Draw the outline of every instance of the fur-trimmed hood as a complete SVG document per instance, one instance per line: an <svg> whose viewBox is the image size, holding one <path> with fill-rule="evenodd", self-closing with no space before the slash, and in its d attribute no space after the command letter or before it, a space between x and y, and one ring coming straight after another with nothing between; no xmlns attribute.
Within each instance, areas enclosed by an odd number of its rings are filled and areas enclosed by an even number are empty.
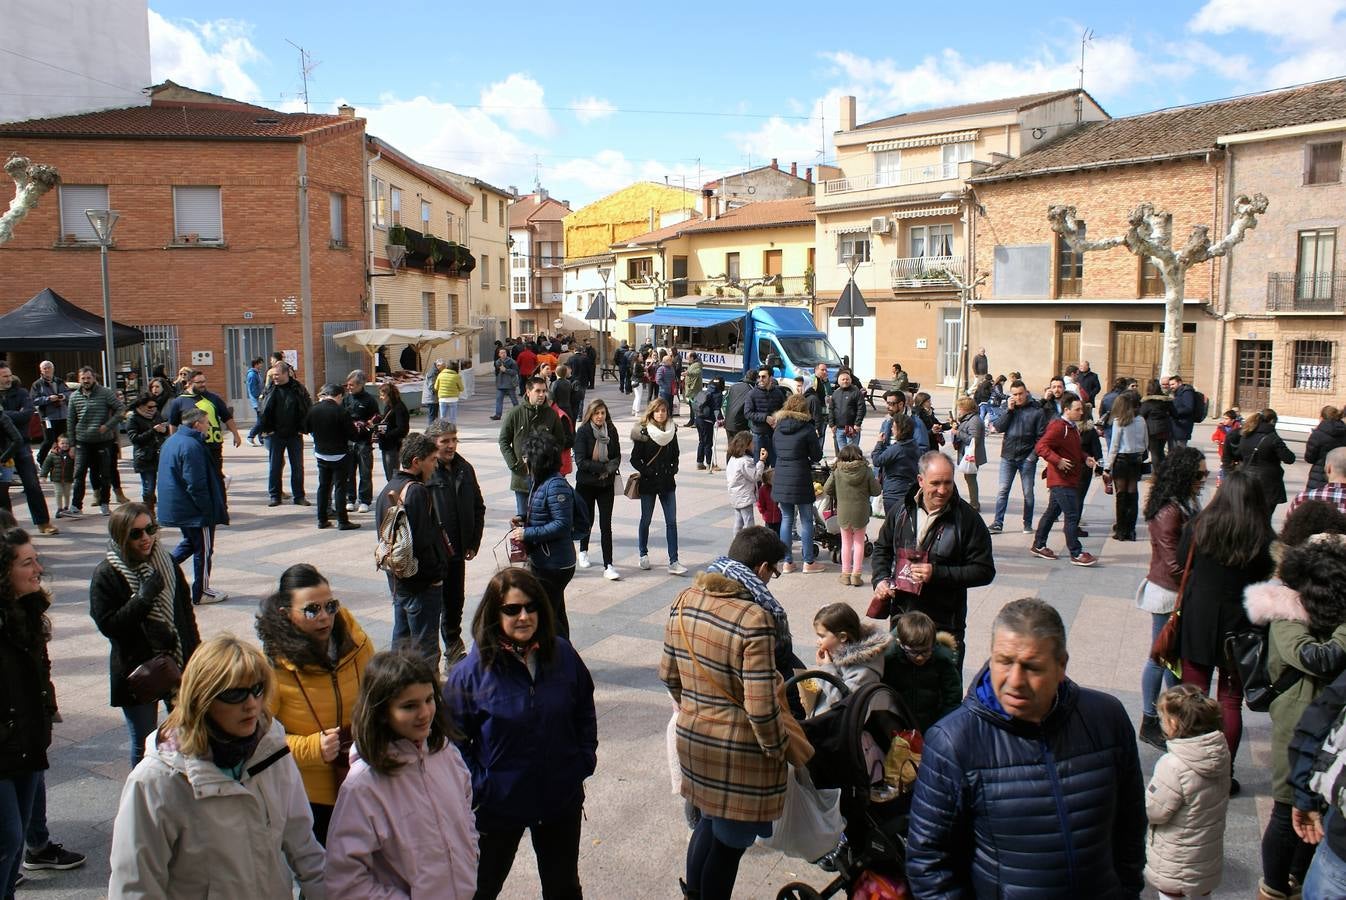
<svg viewBox="0 0 1346 900"><path fill-rule="evenodd" d="M775 429L782 434L792 434L814 427L812 416L806 411L791 411L782 408L773 414L776 418Z"/></svg>
<svg viewBox="0 0 1346 900"><path fill-rule="evenodd" d="M937 645L941 645L951 651L956 652L957 648L957 640L955 636L948 632L944 631L937 631L935 641Z"/></svg>
<svg viewBox="0 0 1346 900"><path fill-rule="evenodd" d="M860 640L846 643L837 648L837 652L832 655L832 662L839 667L869 665L882 671L883 654L892 642L892 635L880 624L862 624L861 628L862 634Z"/></svg>
<svg viewBox="0 0 1346 900"><path fill-rule="evenodd" d="M1297 591L1274 579L1247 586L1244 592L1244 605L1249 619L1254 625L1264 626L1276 620L1300 621L1307 624L1310 620Z"/></svg>
<svg viewBox="0 0 1346 900"><path fill-rule="evenodd" d="M716 572L702 571L696 575L693 581L693 587L709 595L735 597L740 599L751 600L752 596L748 588L736 580Z"/></svg>

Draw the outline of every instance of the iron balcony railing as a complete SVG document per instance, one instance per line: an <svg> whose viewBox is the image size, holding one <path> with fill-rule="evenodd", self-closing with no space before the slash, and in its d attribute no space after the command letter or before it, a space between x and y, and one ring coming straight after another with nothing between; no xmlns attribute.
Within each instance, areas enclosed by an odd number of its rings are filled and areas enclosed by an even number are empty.
<svg viewBox="0 0 1346 900"><path fill-rule="evenodd" d="M1298 312L1346 312L1346 273L1326 273L1307 275L1286 272L1268 274L1267 293L1267 311Z"/></svg>
<svg viewBox="0 0 1346 900"><path fill-rule="evenodd" d="M704 280L675 280L669 287L667 294L669 298L688 298L705 301L728 300L742 301L744 295L743 291L722 279ZM777 301L812 297L815 279L810 275L795 276L776 276L771 283L755 285L748 289L748 298L752 300ZM748 276L744 282L756 281L763 276Z"/></svg>
<svg viewBox="0 0 1346 900"><path fill-rule="evenodd" d="M964 258L962 255L926 256L894 259L889 266L893 288L906 287L944 286L953 284L950 274L961 276L964 270Z"/></svg>

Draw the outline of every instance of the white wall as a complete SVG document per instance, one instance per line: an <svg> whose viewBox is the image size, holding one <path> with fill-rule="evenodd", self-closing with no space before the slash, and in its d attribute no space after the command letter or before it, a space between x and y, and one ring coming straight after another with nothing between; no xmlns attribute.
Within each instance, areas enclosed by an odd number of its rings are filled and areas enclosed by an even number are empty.
<svg viewBox="0 0 1346 900"><path fill-rule="evenodd" d="M3 45L43 62L35 62L9 54L0 54L0 122L58 116L126 106L147 105L150 99L141 90L151 85L147 0L10 0L4 4Z"/></svg>

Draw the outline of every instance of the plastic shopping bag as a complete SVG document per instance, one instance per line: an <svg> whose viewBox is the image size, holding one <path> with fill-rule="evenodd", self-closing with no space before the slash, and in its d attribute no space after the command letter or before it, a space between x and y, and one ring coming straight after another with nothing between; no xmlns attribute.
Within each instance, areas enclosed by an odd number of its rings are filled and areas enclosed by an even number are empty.
<svg viewBox="0 0 1346 900"><path fill-rule="evenodd" d="M676 728L678 712L675 707L666 730L666 745L668 762L671 780L671 787L673 796L680 796L681 792L682 774L681 767L677 751L677 743Z"/></svg>
<svg viewBox="0 0 1346 900"><path fill-rule="evenodd" d="M772 837L759 839L759 843L793 857L809 861L820 858L835 848L846 825L840 811L841 791L836 789L820 790L814 788L807 769L790 766L788 771L784 812L774 823Z"/></svg>

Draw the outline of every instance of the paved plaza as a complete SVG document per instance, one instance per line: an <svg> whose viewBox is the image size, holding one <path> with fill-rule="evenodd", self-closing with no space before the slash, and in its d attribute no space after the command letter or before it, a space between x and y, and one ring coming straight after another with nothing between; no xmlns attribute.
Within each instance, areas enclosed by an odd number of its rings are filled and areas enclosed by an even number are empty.
<svg viewBox="0 0 1346 900"><path fill-rule="evenodd" d="M614 521L618 583L603 580L600 565L578 571L566 594L574 640L597 681L599 748L597 774L589 781L580 865L585 892L592 898L676 898L687 836L680 799L671 796L664 741L672 704L655 673L670 600L692 580L668 575L658 512L651 532L651 572L636 568L635 536L639 504L618 496ZM105 893L110 835L121 785L127 773L127 734L120 711L108 706L108 645L88 616L88 578L106 550L106 521L91 504L80 522L60 521L61 536L36 539L52 579L53 667L63 722L56 725L47 782L52 838L90 856L80 871L29 873L21 898L95 898ZM1102 562L1091 570L1029 556L1030 537L1012 530L1021 520L1019 501L1012 498L1005 533L994 537L998 577L969 596L967 678L984 662L992 617L1004 602L1032 594L1058 606L1069 628L1070 674L1079 683L1117 695L1138 722L1140 669L1149 647L1150 619L1134 607L1133 595L1148 563L1148 543L1107 542L1112 504L1096 481L1084 514L1094 535L1083 542ZM387 647L393 617L386 582L373 566L373 516L356 514L361 531L316 530L311 507L266 507L264 449L226 448L232 526L219 531L213 586L232 595L228 602L196 610L203 638L227 632L254 637L252 622L257 600L273 589L280 571L295 562L315 563L379 647ZM1245 730L1236 770L1244 792L1229 805L1224 883L1216 897L1252 896L1259 873L1260 824L1270 812L1268 716L1245 711ZM505 557L502 540L514 508L486 396L462 403L460 452L476 466L489 515L481 553L468 567L468 620L490 575ZM695 432L680 432L682 470L677 481L681 560L694 572L728 547L732 524L723 475L695 471ZM828 560L828 573L792 574L774 582L771 587L788 612L800 658L813 658L812 614L823 603L844 599L863 612L870 592L837 584L837 567ZM744 858L736 897L768 898L793 879L823 886L828 876L806 863L755 847ZM503 896L528 899L539 895L531 851L525 842ZM630 402L609 383L589 395L604 397L616 411L624 458L629 448ZM979 478L983 501L994 501L997 465L992 461ZM1287 471L1291 496L1303 483L1308 467L1299 462ZM138 497L138 482L124 459L122 479L131 497ZM1159 753L1141 744L1141 761L1147 776ZM317 481L309 447L306 480L312 495ZM18 492L13 494L22 525L29 523ZM1209 449L1209 430L1198 429L1199 445ZM988 455L997 460L999 440L992 438ZM1051 546L1063 544L1058 527ZM873 419L865 435L878 433Z"/></svg>

